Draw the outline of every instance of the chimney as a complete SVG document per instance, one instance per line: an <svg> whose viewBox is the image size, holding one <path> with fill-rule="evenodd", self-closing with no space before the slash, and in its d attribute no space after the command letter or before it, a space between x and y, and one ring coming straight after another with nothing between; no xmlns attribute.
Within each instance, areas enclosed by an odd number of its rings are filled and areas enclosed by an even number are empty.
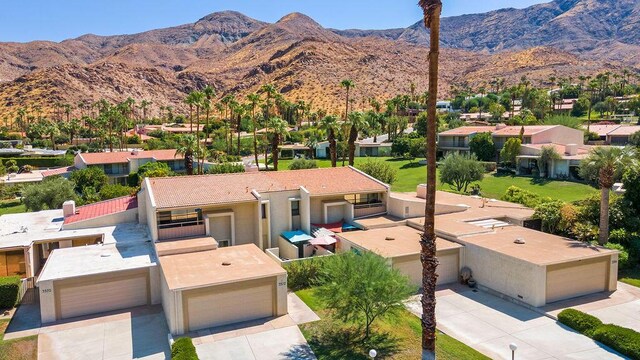
<svg viewBox="0 0 640 360"><path fill-rule="evenodd" d="M134 149L131 151L131 155L135 156L138 155L139 151L136 149Z"/></svg>
<svg viewBox="0 0 640 360"><path fill-rule="evenodd" d="M63 214L64 218L66 218L70 216L75 215L76 211L76 206L75 201L71 200L70 200L63 203Z"/></svg>
<svg viewBox="0 0 640 360"><path fill-rule="evenodd" d="M568 156L574 156L578 154L578 145L576 144L568 144L566 145L566 149L565 151Z"/></svg>

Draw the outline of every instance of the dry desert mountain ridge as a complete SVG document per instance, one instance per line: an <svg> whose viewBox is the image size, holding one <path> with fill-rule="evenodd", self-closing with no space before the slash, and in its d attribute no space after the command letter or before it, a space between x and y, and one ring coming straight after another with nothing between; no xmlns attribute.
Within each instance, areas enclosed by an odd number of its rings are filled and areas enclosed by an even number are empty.
<svg viewBox="0 0 640 360"><path fill-rule="evenodd" d="M372 97L383 99L407 92L412 81L421 93L427 89L427 32L421 21L405 29L377 30L336 30L324 28L308 16L294 12L273 24L259 21L237 12L228 11L211 14L193 23L131 35L109 36L87 35L59 42L0 43L0 118L12 116L19 107L41 106L44 112L51 111L55 103L95 102L101 99L118 102L129 97L153 101L155 109L166 104L182 111L184 95L209 83L222 95L233 92L241 96L258 90L264 83L273 83L287 99L311 102L313 107L333 111L342 107L343 92L338 85L341 79L350 78L358 85L353 94L358 104ZM572 77L625 68L640 68L640 2L633 0L559 0L523 9L504 9L487 13L444 18L442 24L441 91L444 96L453 85L466 83L474 87L488 83L493 77L504 77L507 84L516 82L524 75L534 83L543 83L553 76Z"/></svg>

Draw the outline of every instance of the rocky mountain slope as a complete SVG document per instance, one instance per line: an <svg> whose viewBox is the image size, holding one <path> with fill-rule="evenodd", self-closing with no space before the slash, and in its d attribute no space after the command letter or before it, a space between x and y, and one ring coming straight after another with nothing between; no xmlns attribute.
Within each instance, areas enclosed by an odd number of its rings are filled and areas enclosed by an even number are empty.
<svg viewBox="0 0 640 360"><path fill-rule="evenodd" d="M369 31L355 30L337 31L324 28L312 19L302 14L290 14L273 24L264 23L235 12L223 12L209 15L192 24L122 36L87 35L62 42L0 43L0 118L12 116L17 107L39 105L47 112L55 102L71 103L96 101L103 98L113 102L128 98L153 100L155 114L161 105L170 105L185 111L181 99L191 90L211 84L222 94L236 92L240 97L257 90L264 83L273 82L290 101L303 100L313 103L313 107L337 112L342 106L343 91L338 85L341 79L352 78L357 84L354 94L358 107L371 97L382 99L408 92L410 83L415 82L419 93L427 89L427 49L424 45L426 33L420 22L409 29ZM505 77L507 84L516 82L524 75L534 82L544 82L551 76L573 76L593 74L604 69L622 68L622 64L609 58L617 55L625 59L637 40L625 34L637 27L638 7L633 0L620 0L617 12L625 14L626 22L612 30L608 19L604 30L593 28L587 30L573 29L571 34L555 34L556 42L548 44L533 35L550 33L576 13L584 15L584 7L593 10L596 19L602 4L612 0L559 0L522 10L508 9L485 14L444 19L442 60L441 91L446 94L451 85L465 83L475 86L486 83L495 77ZM612 44L606 49L597 47L587 48L590 37L599 36ZM563 38L584 39L564 51Z"/></svg>

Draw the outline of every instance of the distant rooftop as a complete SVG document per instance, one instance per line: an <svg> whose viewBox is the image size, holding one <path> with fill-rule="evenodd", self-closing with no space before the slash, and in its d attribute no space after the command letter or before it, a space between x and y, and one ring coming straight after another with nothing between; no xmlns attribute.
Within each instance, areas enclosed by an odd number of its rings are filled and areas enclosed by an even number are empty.
<svg viewBox="0 0 640 360"><path fill-rule="evenodd" d="M136 150L132 151L112 152L94 153L83 153L79 154L82 160L88 165L112 164L121 163L127 163L133 159L153 159L161 161L168 161L180 158L176 154L176 150L172 149L168 150L158 150L140 151Z"/></svg>

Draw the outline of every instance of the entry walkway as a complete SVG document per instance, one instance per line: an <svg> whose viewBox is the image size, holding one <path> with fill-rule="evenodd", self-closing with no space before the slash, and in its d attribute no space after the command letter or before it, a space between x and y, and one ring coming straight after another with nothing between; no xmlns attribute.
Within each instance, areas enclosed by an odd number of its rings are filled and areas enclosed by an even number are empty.
<svg viewBox="0 0 640 360"><path fill-rule="evenodd" d="M511 359L510 343L518 344L516 359L522 360L529 359L624 359L620 355L608 348L578 333L542 314L478 290L472 290L467 287L457 286L437 291L436 315L439 329L444 332L494 359ZM416 296L406 303L406 307L417 316L421 316L420 296Z"/></svg>

